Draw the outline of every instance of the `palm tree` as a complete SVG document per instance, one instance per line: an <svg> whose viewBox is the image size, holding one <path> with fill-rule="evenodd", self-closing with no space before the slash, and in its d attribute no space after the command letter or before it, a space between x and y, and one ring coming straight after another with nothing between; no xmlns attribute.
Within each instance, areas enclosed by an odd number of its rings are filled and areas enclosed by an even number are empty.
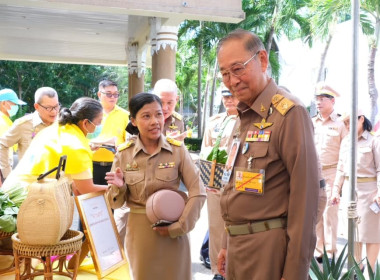
<svg viewBox="0 0 380 280"><path fill-rule="evenodd" d="M375 82L375 60L379 41L380 31L380 2L377 0L362 0L361 3L361 9L360 20L363 33L368 37L369 46L368 69L368 86L369 94L371 102L371 114L370 119L373 124L378 111L377 103L378 95L378 91Z"/></svg>

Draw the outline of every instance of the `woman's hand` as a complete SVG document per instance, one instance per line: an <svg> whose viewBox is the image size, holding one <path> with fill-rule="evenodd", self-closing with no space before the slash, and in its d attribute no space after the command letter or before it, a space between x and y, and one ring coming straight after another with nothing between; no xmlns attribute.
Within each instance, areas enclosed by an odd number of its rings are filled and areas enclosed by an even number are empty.
<svg viewBox="0 0 380 280"><path fill-rule="evenodd" d="M331 200L331 204L334 205L339 204L340 202L340 195L335 193L335 194L332 195Z"/></svg>
<svg viewBox="0 0 380 280"><path fill-rule="evenodd" d="M124 182L123 173L119 167L117 167L115 171L116 172L107 172L105 177L105 181L106 179L108 185L114 185L118 187L122 187L124 186Z"/></svg>
<svg viewBox="0 0 380 280"><path fill-rule="evenodd" d="M158 227L153 227L153 230L157 232L162 236L169 236L169 233L168 226L156 226Z"/></svg>

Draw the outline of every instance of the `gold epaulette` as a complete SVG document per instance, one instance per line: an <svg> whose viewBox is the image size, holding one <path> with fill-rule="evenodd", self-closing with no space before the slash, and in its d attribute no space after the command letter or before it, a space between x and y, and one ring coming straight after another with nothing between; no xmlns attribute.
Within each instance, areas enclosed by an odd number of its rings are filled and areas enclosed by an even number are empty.
<svg viewBox="0 0 380 280"><path fill-rule="evenodd" d="M132 140L127 141L129 142L125 142L119 145L118 145L117 149L119 150L117 151L121 151L130 147L134 144L134 141Z"/></svg>
<svg viewBox="0 0 380 280"><path fill-rule="evenodd" d="M375 136L376 134L376 132L372 130L370 133L371 135Z"/></svg>
<svg viewBox="0 0 380 280"><path fill-rule="evenodd" d="M183 118L183 116L178 113L174 111L172 115L177 119L180 120L184 119Z"/></svg>
<svg viewBox="0 0 380 280"><path fill-rule="evenodd" d="M182 145L182 141L176 140L172 138L167 136L166 139L169 143L175 146L180 146Z"/></svg>
<svg viewBox="0 0 380 280"><path fill-rule="evenodd" d="M294 107L294 103L280 94L277 94L272 97L272 103L273 105L283 116L286 115L289 110L293 107Z"/></svg>

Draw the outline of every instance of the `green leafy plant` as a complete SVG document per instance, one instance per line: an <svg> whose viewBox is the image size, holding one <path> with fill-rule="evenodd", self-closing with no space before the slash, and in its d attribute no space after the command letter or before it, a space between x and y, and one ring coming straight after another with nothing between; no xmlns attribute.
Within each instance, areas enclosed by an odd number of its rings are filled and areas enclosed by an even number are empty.
<svg viewBox="0 0 380 280"><path fill-rule="evenodd" d="M368 272L368 276L369 276L368 280L380 280L380 266L378 262L376 262L375 269L375 271L373 271L371 267L367 258L366 259ZM360 268L360 263L357 263L354 259L354 263L353 270L355 271L357 280L366 280L364 273Z"/></svg>
<svg viewBox="0 0 380 280"><path fill-rule="evenodd" d="M350 276L351 271L346 272L342 277L341 275L343 270L347 259L346 249L347 247L347 243L344 247L337 260L335 258L334 254L331 260L330 260L325 249L322 257L322 270L320 267L315 259L316 258L312 258L309 274L312 280L342 280L349 279L349 274Z"/></svg>
<svg viewBox="0 0 380 280"><path fill-rule="evenodd" d="M16 186L7 191L0 190L0 230L4 232L12 232L16 231L16 225L17 225L16 221L19 208L26 197L27 193L24 187L20 186Z"/></svg>

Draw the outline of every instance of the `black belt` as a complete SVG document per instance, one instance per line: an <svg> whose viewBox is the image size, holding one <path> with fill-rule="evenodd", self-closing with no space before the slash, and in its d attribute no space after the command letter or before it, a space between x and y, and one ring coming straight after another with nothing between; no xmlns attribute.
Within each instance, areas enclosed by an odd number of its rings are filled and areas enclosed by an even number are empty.
<svg viewBox="0 0 380 280"><path fill-rule="evenodd" d="M113 162L100 162L94 161L93 163L97 165L104 166L112 166Z"/></svg>

